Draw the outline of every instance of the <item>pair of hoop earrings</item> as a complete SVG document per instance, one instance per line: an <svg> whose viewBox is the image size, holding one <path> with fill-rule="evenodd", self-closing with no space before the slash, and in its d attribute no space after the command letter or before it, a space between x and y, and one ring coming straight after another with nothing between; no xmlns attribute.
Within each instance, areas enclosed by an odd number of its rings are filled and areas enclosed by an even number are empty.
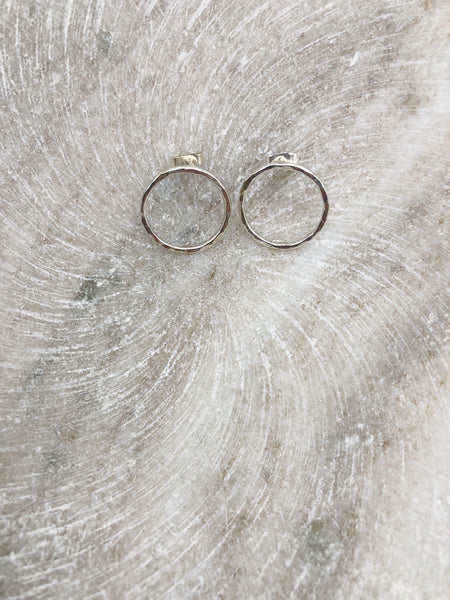
<svg viewBox="0 0 450 600"><path fill-rule="evenodd" d="M218 240L223 234L228 224L231 211L231 206L227 191L218 178L202 168L202 155L198 153L180 154L174 157L174 166L158 174L153 180L144 194L141 205L141 212L142 222L147 232L160 244L168 249L184 252L193 252L203 249ZM264 245L272 248L283 249L295 248L314 237L322 228L326 220L329 207L327 194L321 182L317 177L297 163L297 155L289 153L280 153L269 156L267 163L252 173L243 183L240 192L239 199L240 213L242 221L247 230L256 240ZM310 178L319 188L323 202L322 212L320 222L312 232L302 239L289 243L282 243L271 241L257 233L248 220L245 208L246 193L253 180L259 175L273 169L291 169ZM213 182L223 196L223 218L219 229L206 241L194 246L178 246L165 241L157 234L145 213L146 206L150 199L152 190L162 181L173 174L194 174L202 176Z"/></svg>

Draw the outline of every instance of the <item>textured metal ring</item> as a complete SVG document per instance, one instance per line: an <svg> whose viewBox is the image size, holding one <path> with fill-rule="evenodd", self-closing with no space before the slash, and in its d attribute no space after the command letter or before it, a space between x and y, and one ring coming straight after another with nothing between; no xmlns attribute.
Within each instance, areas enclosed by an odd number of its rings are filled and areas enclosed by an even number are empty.
<svg viewBox="0 0 450 600"><path fill-rule="evenodd" d="M281 153L270 156L267 164L258 169L249 176L244 182L241 188L239 198L240 212L242 221L247 230L257 241L266 246L279 249L287 249L294 248L311 239L321 230L325 223L329 208L328 198L324 187L319 179L313 174L306 169L297 164L297 158L295 154L287 153ZM319 223L312 233L301 239L288 243L273 242L258 234L248 221L245 209L245 195L250 185L255 178L262 173L276 168L292 169L309 177L318 186L322 196L323 206L321 218Z"/></svg>
<svg viewBox="0 0 450 600"><path fill-rule="evenodd" d="M226 190L222 183L217 178L207 171L201 168L202 161L202 157L201 153L190 153L180 155L173 157L175 166L160 173L155 177L143 195L141 207L141 214L142 222L146 230L154 239L157 242L166 248L172 250L184 252L196 252L210 245L222 236L228 224L231 211L230 201ZM198 174L212 181L222 194L224 201L224 210L223 219L219 228L210 238L200 244L193 246L178 246L170 243L164 240L155 232L153 227L145 215L145 207L149 199L152 190L163 180L173 174Z"/></svg>

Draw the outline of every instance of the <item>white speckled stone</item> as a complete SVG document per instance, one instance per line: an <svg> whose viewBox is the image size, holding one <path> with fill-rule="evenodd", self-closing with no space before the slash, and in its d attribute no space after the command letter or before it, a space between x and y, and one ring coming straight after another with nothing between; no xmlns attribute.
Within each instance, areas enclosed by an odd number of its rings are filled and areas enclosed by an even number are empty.
<svg viewBox="0 0 450 600"><path fill-rule="evenodd" d="M10 600L169 599L447 600L450 588L450 479L448 301L449 259L449 3L445 0L238 1L4 0L0 8L0 85L2 99L0 236L1 488L0 597ZM139 222L140 197L155 173L170 164L170 154L198 150L231 192L233 215L223 240L201 254L173 254L156 245ZM312 241L293 252L272 251L255 243L240 225L236 200L241 182L270 151L293 151L327 186L331 208L326 226ZM280 211L282 233L289 233L290 213Z"/></svg>

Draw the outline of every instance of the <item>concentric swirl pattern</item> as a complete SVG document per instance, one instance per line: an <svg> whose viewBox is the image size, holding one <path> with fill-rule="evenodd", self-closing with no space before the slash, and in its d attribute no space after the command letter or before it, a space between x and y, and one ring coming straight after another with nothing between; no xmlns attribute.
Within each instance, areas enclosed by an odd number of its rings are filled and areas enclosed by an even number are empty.
<svg viewBox="0 0 450 600"><path fill-rule="evenodd" d="M448 4L443 1L217 1L89 0L60 2L8 0L1 5L0 81L2 98L1 303L1 597L9 599L263 598L274 599L446 598L450 585L449 540L450 519L447 302L448 265ZM223 240L203 252L184 256L157 246L139 223L140 197L156 172L169 166L172 153L203 150L208 168L224 182L232 197L233 215ZM238 223L237 196L241 182L270 152L297 151L304 166L319 176L328 190L331 208L326 226L311 242L292 252L272 251L255 243Z"/></svg>

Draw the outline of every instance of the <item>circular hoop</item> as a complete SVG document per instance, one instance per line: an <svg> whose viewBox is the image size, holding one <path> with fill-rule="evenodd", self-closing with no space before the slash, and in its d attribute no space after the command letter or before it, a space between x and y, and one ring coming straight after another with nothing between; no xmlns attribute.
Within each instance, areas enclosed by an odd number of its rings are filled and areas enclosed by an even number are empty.
<svg viewBox="0 0 450 600"><path fill-rule="evenodd" d="M269 164L265 165L250 175L244 182L241 188L239 198L240 213L242 221L247 230L257 241L266 246L279 249L287 249L294 248L311 239L321 230L325 223L329 208L328 198L324 187L319 179L308 170L298 165L291 162L269 162ZM300 240L289 243L283 243L273 242L264 238L257 233L249 223L245 210L245 195L250 185L255 178L262 173L275 168L292 169L309 177L319 187L323 201L323 206L322 215L319 223L312 233Z"/></svg>
<svg viewBox="0 0 450 600"><path fill-rule="evenodd" d="M190 166L176 166L159 173L153 180L145 192L143 196L141 207L141 214L142 222L146 230L154 239L157 242L166 248L172 250L184 252L196 252L210 245L221 237L227 227L231 211L231 207L228 195L222 183L214 176L200 167ZM145 215L145 206L154 187L164 179L172 174L188 174L191 173L198 174L212 181L222 194L224 199L224 215L222 223L217 232L204 242L195 246L178 246L165 241L154 231L151 224L147 219Z"/></svg>

